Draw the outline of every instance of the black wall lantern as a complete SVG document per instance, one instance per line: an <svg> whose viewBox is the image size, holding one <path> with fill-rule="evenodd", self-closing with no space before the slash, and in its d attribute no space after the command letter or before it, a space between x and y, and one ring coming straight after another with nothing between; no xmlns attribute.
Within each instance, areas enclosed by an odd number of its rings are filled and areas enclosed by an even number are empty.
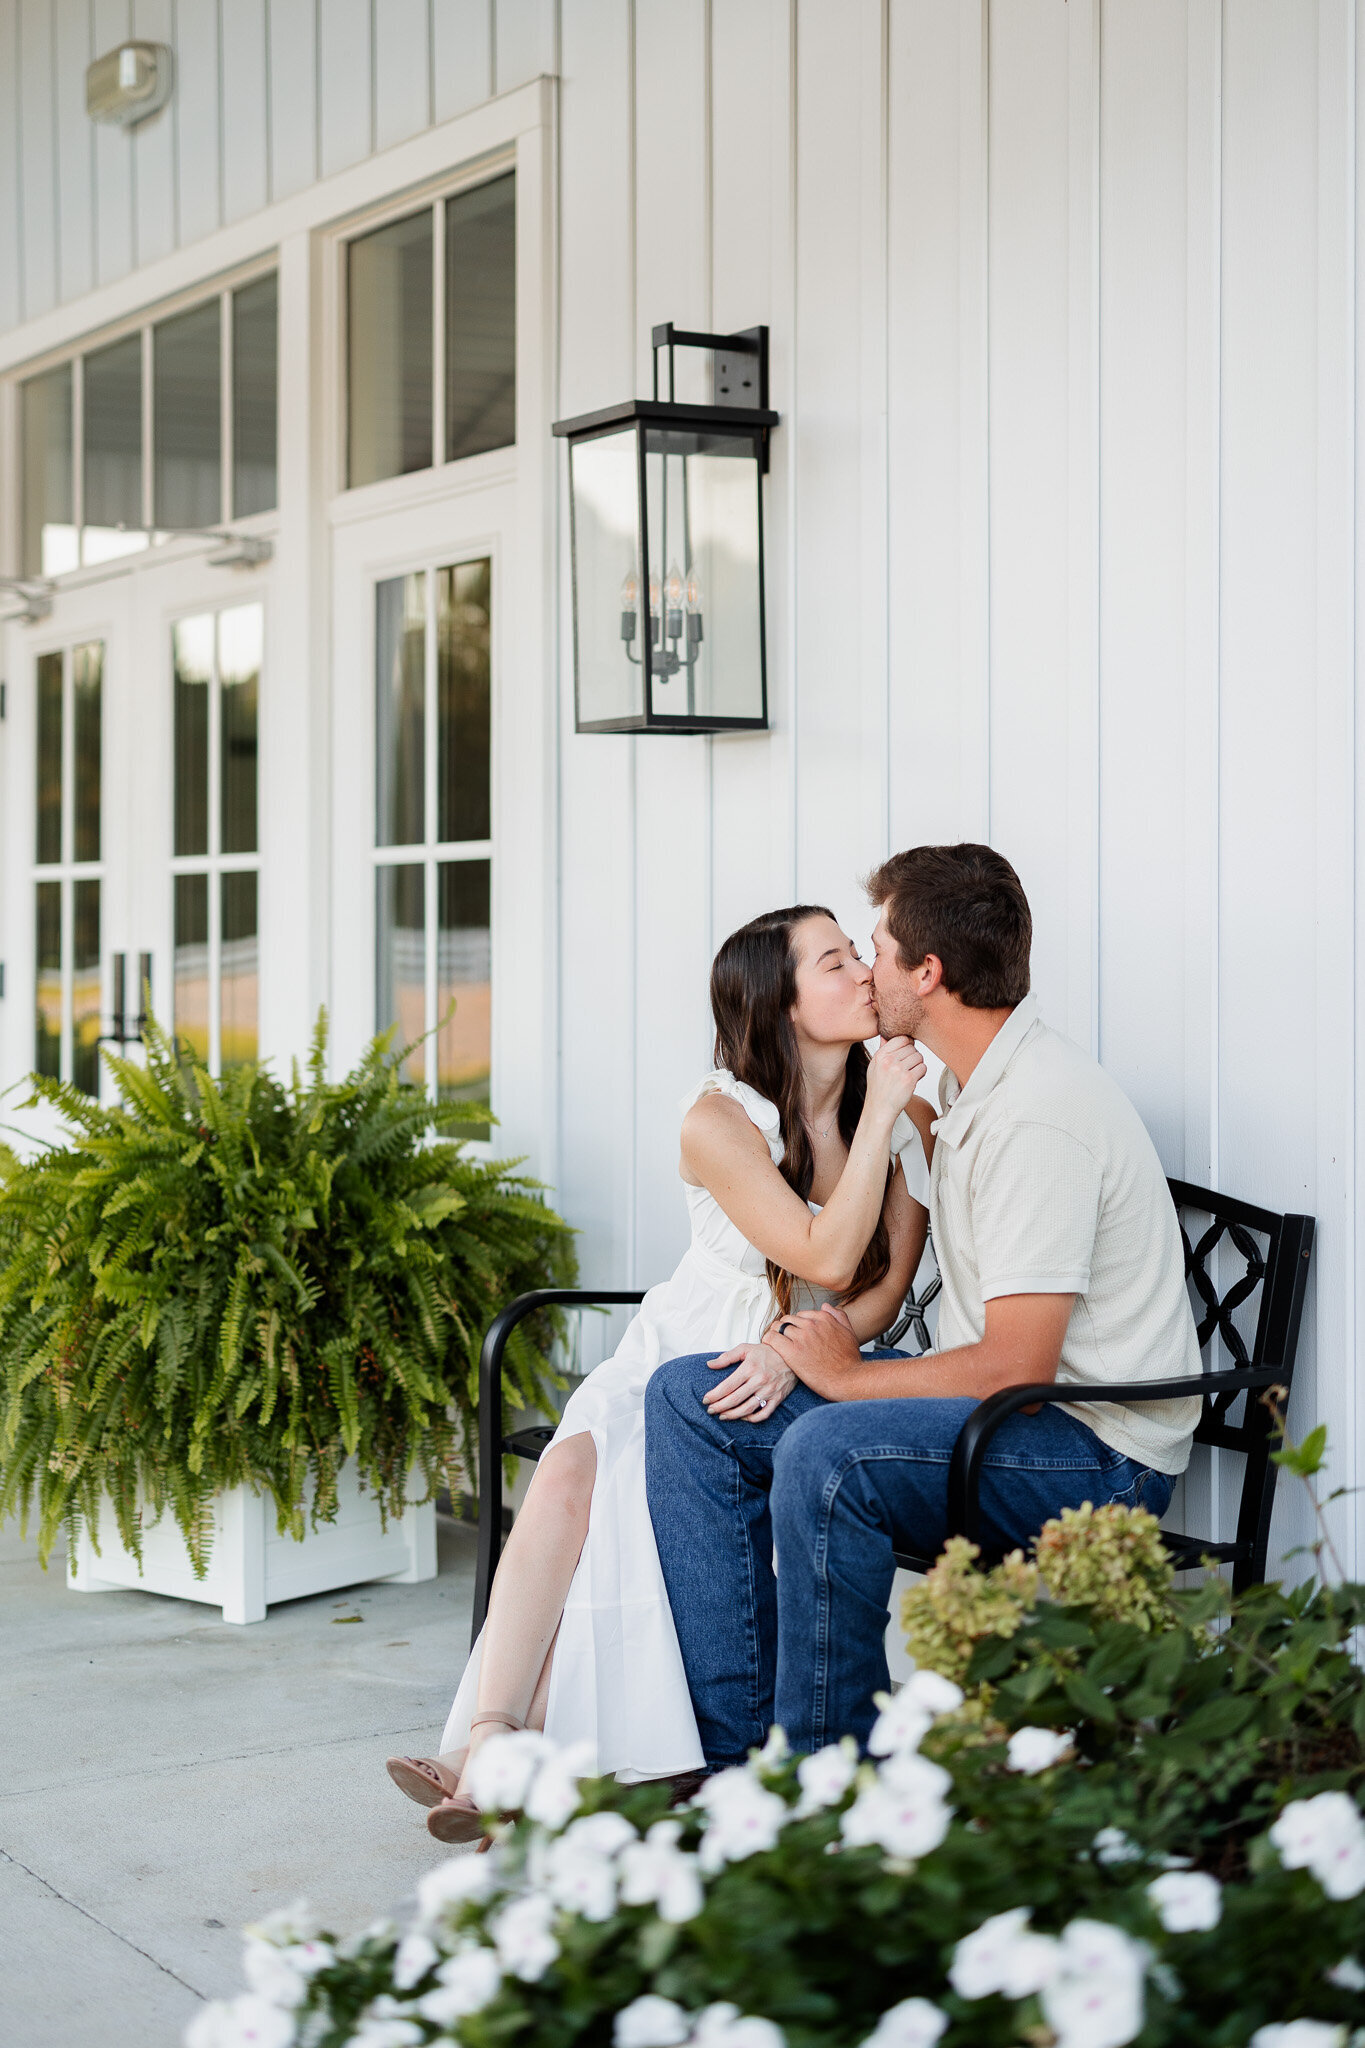
<svg viewBox="0 0 1365 2048"><path fill-rule="evenodd" d="M767 728L762 495L769 433L780 417L768 408L768 331L766 326L727 336L678 331L670 322L653 329L654 396L554 424L553 433L569 440L576 714L578 732L717 732ZM713 357L713 402L707 406L674 402L673 354L677 347L708 349ZM669 397L659 396L659 352L667 352Z"/></svg>

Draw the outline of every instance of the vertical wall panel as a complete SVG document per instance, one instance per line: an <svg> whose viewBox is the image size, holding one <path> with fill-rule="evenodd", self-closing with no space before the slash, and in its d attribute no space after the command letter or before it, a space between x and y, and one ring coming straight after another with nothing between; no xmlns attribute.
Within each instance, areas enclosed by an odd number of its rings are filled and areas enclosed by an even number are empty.
<svg viewBox="0 0 1365 2048"><path fill-rule="evenodd" d="M307 186L317 174L317 69L315 0L267 0L269 129L270 141L271 198L277 200Z"/></svg>
<svg viewBox="0 0 1365 2048"><path fill-rule="evenodd" d="M562 630L560 820L560 1155L562 1204L582 1233L578 1250L584 1275L599 1284L636 1279L633 1229L634 1152L633 1021L635 979L634 928L633 760L638 743L632 738L573 734L572 649L566 510L560 592ZM566 14L561 105L561 272L559 408L564 417L591 410L633 389L635 378L633 143L631 14L625 0L579 0ZM561 487L567 504L567 457L560 456Z"/></svg>
<svg viewBox="0 0 1365 2048"><path fill-rule="evenodd" d="M177 243L176 209L175 118L169 104L133 128L135 219L135 260L140 266L168 254ZM174 38L174 0L134 0L133 33L141 39L172 45Z"/></svg>
<svg viewBox="0 0 1365 2048"><path fill-rule="evenodd" d="M785 417L772 442L765 506L765 553L769 591L767 652L772 733L716 737L711 744L711 947L750 917L791 900L794 886L792 792L794 757L785 612L790 531L787 513L791 460L790 394L793 359L791 323L790 58L788 9L777 0L729 0L712 8L711 92L713 129L711 175L712 315L718 333L769 325L771 402Z"/></svg>
<svg viewBox="0 0 1365 2048"><path fill-rule="evenodd" d="M678 1096L710 1066L707 989L710 955L709 739L653 736L636 741L637 862L636 1013L637 1170L641 1193L637 1226L637 1268L647 1281L667 1275L687 1242L686 1211L677 1176ZM671 317L679 326L710 330L706 0L636 0L636 389L649 390L651 326ZM690 363L678 358L678 396L700 396L704 389L705 357L695 353Z"/></svg>
<svg viewBox="0 0 1365 2048"><path fill-rule="evenodd" d="M96 283L103 284L127 273L134 265L133 138L128 131L107 123L94 124L96 255ZM95 56L103 55L130 36L132 19L130 0L92 0L93 46Z"/></svg>
<svg viewBox="0 0 1365 2048"><path fill-rule="evenodd" d="M891 10L889 177L889 484L890 838L894 847L981 838L987 831L986 763L987 671L985 182L986 169L984 8L951 0L913 0Z"/></svg>
<svg viewBox="0 0 1365 2048"><path fill-rule="evenodd" d="M265 0L235 0L221 10L222 104L227 113L223 136L222 161L224 219L233 220L248 216L266 203L270 193L270 150L267 79L267 29Z"/></svg>
<svg viewBox="0 0 1365 2048"><path fill-rule="evenodd" d="M54 0L52 12L55 76L55 102L60 271L57 289L62 300L73 298L90 289L94 281L93 194L93 128L85 107L85 70L91 59L89 0Z"/></svg>
<svg viewBox="0 0 1365 2048"><path fill-rule="evenodd" d="M15 325L22 316L20 297L20 219L18 98L19 94L18 57L18 0L0 0L0 331Z"/></svg>
<svg viewBox="0 0 1365 2048"><path fill-rule="evenodd" d="M205 0L197 4L179 7L177 14L176 84L171 110L175 121L179 240L187 244L216 229L223 221L223 162L229 139L239 151L244 137L255 140L251 181L256 190L255 206L265 202L263 15L260 0L222 7ZM224 76L225 44L229 38L238 46L254 29L262 44L255 77ZM227 118L220 135L220 101Z"/></svg>
<svg viewBox="0 0 1365 2048"><path fill-rule="evenodd" d="M430 0L431 26L433 118L439 123L482 101L491 95L492 27L492 0Z"/></svg>
<svg viewBox="0 0 1365 2048"><path fill-rule="evenodd" d="M557 0L494 0L493 52L494 56L494 91L500 95L541 74L554 74L558 68L557 45ZM650 6L652 0L639 0L642 11Z"/></svg>
<svg viewBox="0 0 1365 2048"><path fill-rule="evenodd" d="M52 16L46 0L21 0L19 19L19 118L17 127L22 213L22 250L21 283L24 317L31 318L55 304L58 296L58 222L56 208L57 176L54 123Z"/></svg>
<svg viewBox="0 0 1365 2048"><path fill-rule="evenodd" d="M330 0L319 12L318 108L321 174L325 176L367 156L373 148L372 51L372 0Z"/></svg>
<svg viewBox="0 0 1365 2048"><path fill-rule="evenodd" d="M377 0L374 49L375 73L375 147L381 149L423 129L431 121L430 34L429 0Z"/></svg>

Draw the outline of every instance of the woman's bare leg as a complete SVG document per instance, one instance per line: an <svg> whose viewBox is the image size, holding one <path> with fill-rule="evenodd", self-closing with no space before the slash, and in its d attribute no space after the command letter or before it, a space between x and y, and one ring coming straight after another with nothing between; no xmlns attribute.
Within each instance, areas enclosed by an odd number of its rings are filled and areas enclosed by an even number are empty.
<svg viewBox="0 0 1365 2048"><path fill-rule="evenodd" d="M539 1462L524 1504L515 1520L496 1572L482 1643L477 1712L505 1710L528 1723L538 1705L542 1724L549 1677L549 1660L572 1578L586 1537L596 1465L595 1442L586 1431L551 1449ZM471 1730L469 1753L471 1759L488 1735L499 1733L497 1723L485 1722Z"/></svg>

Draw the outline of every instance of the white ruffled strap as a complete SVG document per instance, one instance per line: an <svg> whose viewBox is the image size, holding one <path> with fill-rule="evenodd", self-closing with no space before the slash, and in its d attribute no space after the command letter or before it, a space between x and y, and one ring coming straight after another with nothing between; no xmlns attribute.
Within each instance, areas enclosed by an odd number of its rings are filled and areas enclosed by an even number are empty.
<svg viewBox="0 0 1365 2048"><path fill-rule="evenodd" d="M780 1115L776 1106L750 1086L739 1081L729 1070L718 1068L707 1075L681 1100L680 1111L684 1114L706 1094L719 1093L737 1102L752 1122L763 1132L775 1160L780 1160L784 1148L780 1133Z"/></svg>

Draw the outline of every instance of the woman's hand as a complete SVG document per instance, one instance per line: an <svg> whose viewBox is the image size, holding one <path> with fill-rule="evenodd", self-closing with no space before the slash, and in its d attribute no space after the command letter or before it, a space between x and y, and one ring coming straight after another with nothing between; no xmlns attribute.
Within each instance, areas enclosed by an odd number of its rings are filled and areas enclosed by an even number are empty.
<svg viewBox="0 0 1365 2048"><path fill-rule="evenodd" d="M865 1112L884 1124L889 1132L897 1116L905 1110L927 1070L925 1061L914 1040L904 1036L884 1039L869 1063L866 1087Z"/></svg>
<svg viewBox="0 0 1365 2048"><path fill-rule="evenodd" d="M756 1422L766 1420L785 1399L796 1383L796 1377L764 1343L739 1345L710 1361L712 1370L721 1372L733 1367L728 1376L704 1395L704 1403L712 1415L729 1420L741 1419Z"/></svg>

